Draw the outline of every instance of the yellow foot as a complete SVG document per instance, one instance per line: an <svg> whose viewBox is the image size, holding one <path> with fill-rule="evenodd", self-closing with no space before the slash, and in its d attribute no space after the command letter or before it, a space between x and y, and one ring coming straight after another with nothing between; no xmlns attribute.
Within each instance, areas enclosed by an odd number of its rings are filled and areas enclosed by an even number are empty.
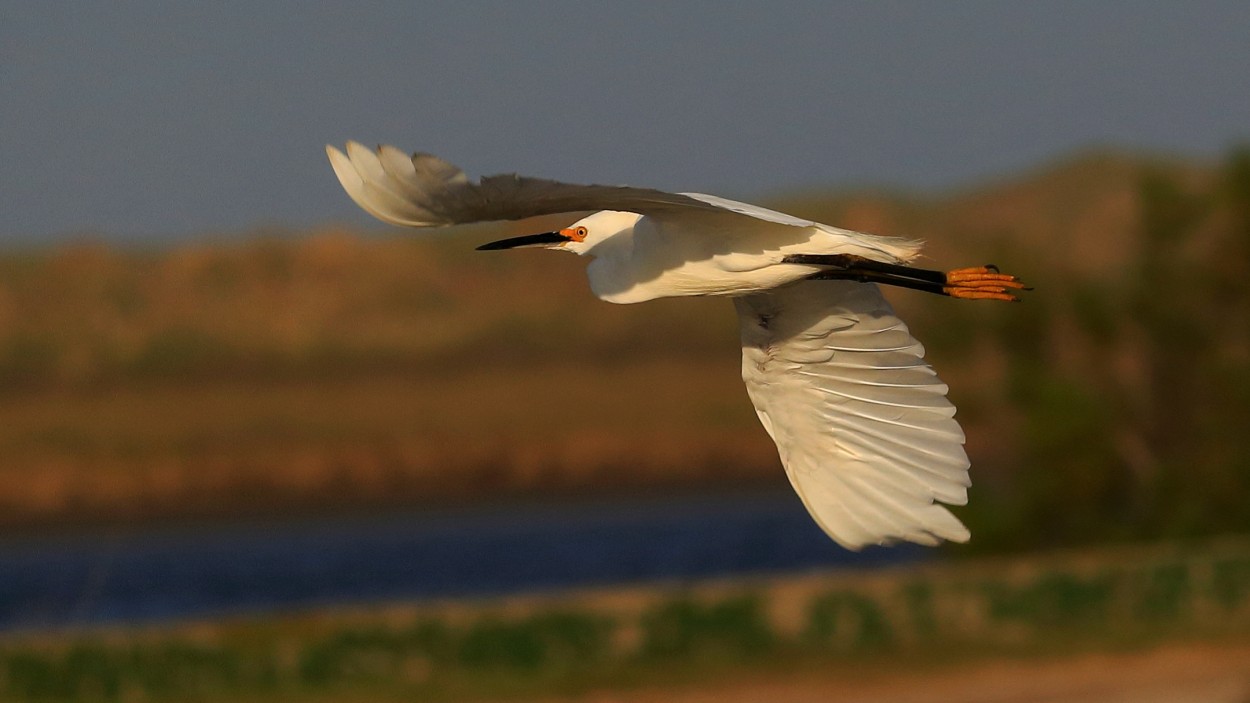
<svg viewBox="0 0 1250 703"><path fill-rule="evenodd" d="M1031 290L1015 276L1000 273L997 267L991 264L986 266L951 270L946 275L946 284L943 289L944 293L952 297L968 299L985 299L1018 302L1018 298L1008 291L1015 290Z"/></svg>

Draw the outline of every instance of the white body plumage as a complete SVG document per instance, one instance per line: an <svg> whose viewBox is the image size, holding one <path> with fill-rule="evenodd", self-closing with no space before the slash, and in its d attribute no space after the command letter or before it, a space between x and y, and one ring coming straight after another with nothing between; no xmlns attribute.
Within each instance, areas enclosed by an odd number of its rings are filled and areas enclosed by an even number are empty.
<svg viewBox="0 0 1250 703"><path fill-rule="evenodd" d="M809 265L784 263L784 257L794 254L848 254L892 263L910 260L920 251L918 241L873 236L795 219L793 225L764 218L760 215L789 218L781 213L700 194L686 193L689 197L749 208L752 218L713 216L702 211L655 217L620 211L600 211L575 223L585 227L588 233L584 241L565 243L559 248L595 258L588 267L588 279L595 296L612 303L635 303L657 298L696 295L738 295L772 289L807 277L820 269Z"/></svg>

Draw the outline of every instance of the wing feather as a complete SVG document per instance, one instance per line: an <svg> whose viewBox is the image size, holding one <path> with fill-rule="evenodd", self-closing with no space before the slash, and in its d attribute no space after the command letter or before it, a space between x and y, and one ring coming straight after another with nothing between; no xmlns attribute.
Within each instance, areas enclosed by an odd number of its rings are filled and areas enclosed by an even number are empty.
<svg viewBox="0 0 1250 703"><path fill-rule="evenodd" d="M829 400L835 404L850 401L903 408L932 408L944 411L950 407L944 395L935 395L924 391L916 393L914 388L903 389L898 387L882 386L873 386L862 383L848 383L835 378L824 377L825 381L822 391L838 398ZM799 375L820 377L815 374L804 374L798 371ZM886 390L901 391L891 393L881 392Z"/></svg>
<svg viewBox="0 0 1250 703"><path fill-rule="evenodd" d="M964 435L946 398L947 388L923 359L924 351L873 285L842 281L807 281L736 299L743 342L743 377L760 417L776 443L789 478L814 519L834 540L851 549L903 540L924 544L968 540L968 530L942 504L966 504L969 462L963 449Z"/></svg>
<svg viewBox="0 0 1250 703"><path fill-rule="evenodd" d="M487 176L474 183L458 168L430 154L415 154L410 157L392 146L381 146L375 151L357 142L347 142L345 153L332 146L326 148L330 162L343 187L357 204L372 215L393 224L417 227L435 227L486 221L515 220L550 214L606 210L621 210L653 215L670 212L700 210L708 212L743 214L687 195L625 186L580 185L510 174Z"/></svg>
<svg viewBox="0 0 1250 703"><path fill-rule="evenodd" d="M351 140L345 152L327 144L326 151L332 166L346 192L363 209L387 223L422 228L505 220L520 220L544 215L586 213L607 210L627 211L657 219L678 219L689 214L715 215L726 219L723 226L694 228L676 227L668 231L724 231L731 221L746 219L802 229L812 228L852 239L860 247L881 252L889 260L908 260L918 253L922 242L853 232L756 206L700 193L675 193L625 186L583 185L509 174L486 176L473 183L459 168L432 155L420 153L409 156L388 144L373 150Z"/></svg>

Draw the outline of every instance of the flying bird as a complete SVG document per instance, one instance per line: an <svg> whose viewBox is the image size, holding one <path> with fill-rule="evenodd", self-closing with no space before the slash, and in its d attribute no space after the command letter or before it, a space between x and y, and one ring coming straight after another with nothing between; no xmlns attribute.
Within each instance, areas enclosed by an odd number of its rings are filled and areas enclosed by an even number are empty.
<svg viewBox="0 0 1250 703"><path fill-rule="evenodd" d="M345 152L327 145L327 155L343 188L361 208L387 223L422 228L570 213L591 213L564 229L500 240L477 247L483 250L541 247L587 256L590 288L599 299L614 303L635 303L663 297L715 295L731 297L738 313L743 353L742 375L760 421L774 441L791 484L816 523L835 541L848 549L905 541L928 545L969 540L970 532L944 505L965 505L970 484L963 434L944 385L923 358L924 351L882 295L877 283L959 298L1011 301L1024 284L991 265L942 272L913 267L922 242L850 231L752 205L698 193L672 193L624 186L578 185L508 174L471 180L457 167L431 154L407 154L389 145L373 149L348 141Z"/></svg>

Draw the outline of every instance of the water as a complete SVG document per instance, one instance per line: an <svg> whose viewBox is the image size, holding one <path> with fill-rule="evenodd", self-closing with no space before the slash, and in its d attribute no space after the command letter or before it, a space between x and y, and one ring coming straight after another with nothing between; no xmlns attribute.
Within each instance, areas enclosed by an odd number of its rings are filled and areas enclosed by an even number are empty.
<svg viewBox="0 0 1250 703"><path fill-rule="evenodd" d="M367 517L274 524L220 525L91 536L25 539L0 543L0 630L113 622L137 622L360 602L495 594L569 587L788 571L835 566L873 566L921 559L924 550L900 547L852 553L838 547L817 528L794 495L787 491L724 496L685 496L596 503L516 505L440 513L425 511Z"/></svg>

